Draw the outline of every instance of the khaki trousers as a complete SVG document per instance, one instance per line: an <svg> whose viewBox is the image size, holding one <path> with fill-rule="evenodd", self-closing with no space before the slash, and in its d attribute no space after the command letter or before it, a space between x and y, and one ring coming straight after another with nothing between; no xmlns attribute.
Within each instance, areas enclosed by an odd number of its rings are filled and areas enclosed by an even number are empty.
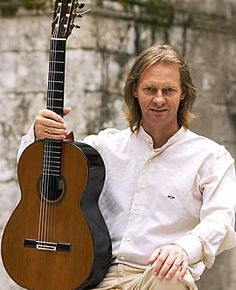
<svg viewBox="0 0 236 290"><path fill-rule="evenodd" d="M197 290L197 287L192 276L189 271L186 274L183 281L179 281L177 278L177 274L170 280L165 279L161 280L153 274L153 267L151 266L145 270L140 269L132 267L122 264L118 264L111 266L106 276L103 281L99 284L93 289L106 290Z"/></svg>

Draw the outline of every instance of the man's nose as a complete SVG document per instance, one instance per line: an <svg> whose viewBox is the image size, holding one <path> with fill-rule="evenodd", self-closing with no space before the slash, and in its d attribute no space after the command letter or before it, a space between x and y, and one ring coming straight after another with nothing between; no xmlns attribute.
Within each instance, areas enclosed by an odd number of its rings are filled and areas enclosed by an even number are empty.
<svg viewBox="0 0 236 290"><path fill-rule="evenodd" d="M166 101L165 96L164 98L163 92L162 90L158 90L156 94L153 99L153 102L157 104L164 104Z"/></svg>

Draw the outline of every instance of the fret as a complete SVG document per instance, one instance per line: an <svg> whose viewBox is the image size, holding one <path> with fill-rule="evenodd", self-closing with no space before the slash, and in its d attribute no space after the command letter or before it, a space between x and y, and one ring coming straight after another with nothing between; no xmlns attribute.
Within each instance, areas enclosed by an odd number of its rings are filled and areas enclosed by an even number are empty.
<svg viewBox="0 0 236 290"><path fill-rule="evenodd" d="M63 61L59 61L55 60L54 62L54 60L50 60L49 63L57 63L64 64L64 62Z"/></svg>
<svg viewBox="0 0 236 290"><path fill-rule="evenodd" d="M46 176L51 177L51 176L60 177L60 174L52 172L49 173L51 174L47 173L43 173L44 177L46 174Z"/></svg>
<svg viewBox="0 0 236 290"><path fill-rule="evenodd" d="M61 107L53 106L47 106L47 109L52 110L57 110L61 109Z"/></svg>
<svg viewBox="0 0 236 290"><path fill-rule="evenodd" d="M60 166L56 166L51 164L52 165L48 164L46 169L43 171L48 172L60 172Z"/></svg>
<svg viewBox="0 0 236 290"><path fill-rule="evenodd" d="M55 38L51 37L51 40L60 41L66 42L66 38Z"/></svg>
<svg viewBox="0 0 236 290"><path fill-rule="evenodd" d="M47 168L47 170L43 170L43 174L47 174L49 176L51 174L59 174L60 176L61 171L59 167L59 169L55 168Z"/></svg>
<svg viewBox="0 0 236 290"><path fill-rule="evenodd" d="M65 91L61 90L54 90L48 89L48 92L56 92L63 93Z"/></svg>
<svg viewBox="0 0 236 290"><path fill-rule="evenodd" d="M49 73L52 73L55 74L53 73L58 74L63 74L64 76L64 72L60 71L53 71L49 70Z"/></svg>
<svg viewBox="0 0 236 290"><path fill-rule="evenodd" d="M50 98L49 96L49 102L50 100L57 101L59 102L60 100L60 102L64 100L57 98Z"/></svg>
<svg viewBox="0 0 236 290"><path fill-rule="evenodd" d="M60 152L58 151L53 151L49 149L45 148L45 152L49 154L56 154L60 155ZM57 149L60 150L60 148Z"/></svg>
<svg viewBox="0 0 236 290"><path fill-rule="evenodd" d="M50 99L50 101L52 100L56 97L61 99L62 100L63 100L64 92L65 91L61 90L50 88L47 93L48 99Z"/></svg>
<svg viewBox="0 0 236 290"><path fill-rule="evenodd" d="M47 160L47 161L43 163L43 172L54 171L60 172L61 166L60 162L54 162Z"/></svg>
<svg viewBox="0 0 236 290"><path fill-rule="evenodd" d="M61 81L50 80L47 82L52 83L56 83L63 84L65 82Z"/></svg>
<svg viewBox="0 0 236 290"><path fill-rule="evenodd" d="M57 161L57 162L50 160L51 161L48 160L43 163L43 164L49 168L60 168L60 162Z"/></svg>
<svg viewBox="0 0 236 290"><path fill-rule="evenodd" d="M43 172L47 172L51 171L55 172L53 171L60 172L60 169L61 167L57 165L49 163L48 162L43 170Z"/></svg>
<svg viewBox="0 0 236 290"><path fill-rule="evenodd" d="M45 169L44 170L46 171L50 169L55 169L56 170L57 168L60 173L60 167L61 169L60 164L60 162L57 162L57 164L54 164L54 161L52 165L49 161L49 163L44 163Z"/></svg>
<svg viewBox="0 0 236 290"><path fill-rule="evenodd" d="M56 172L60 173L61 169L61 167L57 165L58 166L50 164L45 164L45 167L43 168L43 172Z"/></svg>
<svg viewBox="0 0 236 290"><path fill-rule="evenodd" d="M48 51L50 52L63 53L63 55L65 51L61 50L52 50L54 49Z"/></svg>

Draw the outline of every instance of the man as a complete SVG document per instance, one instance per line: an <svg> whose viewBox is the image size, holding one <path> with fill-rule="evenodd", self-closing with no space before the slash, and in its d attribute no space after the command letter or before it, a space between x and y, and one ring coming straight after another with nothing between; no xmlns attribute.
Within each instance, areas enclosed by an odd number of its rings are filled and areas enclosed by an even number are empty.
<svg viewBox="0 0 236 290"><path fill-rule="evenodd" d="M108 129L102 131L97 135L87 136L84 141L97 149L103 158L106 166L107 176L99 204L111 235L113 251L113 263L106 277L96 288L101 290L115 289L170 290L197 289L195 282L204 270L205 266L211 267L217 254L236 245L234 222L236 199L236 183L234 161L225 148L206 138L193 133L188 129L192 118L190 111L196 97L196 90L191 78L189 67L177 50L167 45L154 45L143 52L136 60L125 83L124 98L127 108L127 118L130 128L124 130ZM64 119L49 110L41 110L28 134L23 139L19 153L36 138L42 139L46 138L62 140L67 138L68 132ZM71 109L65 108L64 115L68 114Z"/></svg>

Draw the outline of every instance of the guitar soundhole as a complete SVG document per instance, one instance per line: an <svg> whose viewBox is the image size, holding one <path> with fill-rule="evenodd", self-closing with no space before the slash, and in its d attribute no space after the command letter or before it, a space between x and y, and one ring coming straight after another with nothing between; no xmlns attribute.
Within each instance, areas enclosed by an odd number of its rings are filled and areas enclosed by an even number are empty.
<svg viewBox="0 0 236 290"><path fill-rule="evenodd" d="M40 183L40 196L46 201L52 203L59 202L57 201L61 200L64 194L65 189L64 182L62 177L58 176L48 175L50 176L42 176Z"/></svg>

